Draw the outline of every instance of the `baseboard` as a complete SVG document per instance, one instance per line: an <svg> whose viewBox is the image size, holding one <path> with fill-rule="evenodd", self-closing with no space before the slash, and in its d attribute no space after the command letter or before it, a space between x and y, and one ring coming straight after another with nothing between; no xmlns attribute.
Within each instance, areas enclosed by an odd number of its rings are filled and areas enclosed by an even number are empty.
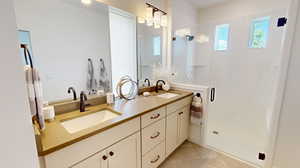
<svg viewBox="0 0 300 168"><path fill-rule="evenodd" d="M212 150L216 152L224 155L231 158L239 161L246 164L251 166L255 168L260 168L262 167L258 165L250 162L248 161L246 161L240 158L233 155L220 150L215 148L208 145L204 145L206 146L202 146L202 147Z"/></svg>

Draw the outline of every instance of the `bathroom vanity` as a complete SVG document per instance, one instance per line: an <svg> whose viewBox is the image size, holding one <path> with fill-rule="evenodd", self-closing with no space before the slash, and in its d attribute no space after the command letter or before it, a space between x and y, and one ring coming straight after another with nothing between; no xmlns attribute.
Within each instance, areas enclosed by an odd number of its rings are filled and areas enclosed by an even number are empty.
<svg viewBox="0 0 300 168"><path fill-rule="evenodd" d="M179 146L188 138L189 112L193 93L180 91L170 91L175 95L172 97L168 96L164 97L165 92L161 92L148 97L139 96L135 99L130 101L119 100L112 106L104 104L88 107L86 112L80 113L79 110L57 115L55 120L47 123L46 129L40 136L40 149L39 154L41 163L41 167L48 168L151 168L156 168ZM96 120L100 122L86 128L81 124L90 124ZM104 117L108 117L107 121Z"/></svg>

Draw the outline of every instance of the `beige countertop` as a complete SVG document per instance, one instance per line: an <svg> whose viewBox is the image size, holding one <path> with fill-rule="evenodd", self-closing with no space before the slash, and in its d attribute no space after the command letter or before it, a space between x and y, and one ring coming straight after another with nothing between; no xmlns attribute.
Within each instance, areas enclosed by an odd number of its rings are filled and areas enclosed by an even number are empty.
<svg viewBox="0 0 300 168"><path fill-rule="evenodd" d="M104 104L95 106L87 107L85 112L79 112L79 110L63 114L57 115L54 121L46 122L46 128L39 137L40 143L39 156L44 156L80 141L91 136L95 135L115 126L132 119L140 116L146 113L166 105L187 97L192 95L192 92L176 91L174 90L169 93L176 93L180 95L173 98L167 99L161 98L153 95L149 97L138 96L136 99L128 101L122 100L116 101L114 105L108 105ZM117 112L122 114L118 117L113 119L75 133L71 134L61 125L61 121L63 121L85 115L102 110L102 109L106 109ZM159 94L165 93L166 92L160 91Z"/></svg>

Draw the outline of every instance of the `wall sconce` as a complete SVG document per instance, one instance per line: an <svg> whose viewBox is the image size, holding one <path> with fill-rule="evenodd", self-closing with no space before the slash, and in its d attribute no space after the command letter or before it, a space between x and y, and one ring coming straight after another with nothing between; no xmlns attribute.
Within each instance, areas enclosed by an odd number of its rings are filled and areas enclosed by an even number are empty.
<svg viewBox="0 0 300 168"><path fill-rule="evenodd" d="M154 24L154 28L158 29L159 28L162 26L163 27L167 27L168 23L167 17L167 13L152 5L148 3L145 4L147 5L146 12L146 21L148 26L153 26ZM141 22L138 23L142 23L142 20Z"/></svg>

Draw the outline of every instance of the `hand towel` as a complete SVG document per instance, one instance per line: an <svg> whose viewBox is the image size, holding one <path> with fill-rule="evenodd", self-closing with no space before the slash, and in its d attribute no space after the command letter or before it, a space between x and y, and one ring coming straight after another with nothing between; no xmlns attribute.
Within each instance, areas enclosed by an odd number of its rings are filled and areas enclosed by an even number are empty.
<svg viewBox="0 0 300 168"><path fill-rule="evenodd" d="M29 103L32 117L35 116L37 117L39 125L41 130L44 130L45 128L45 122L43 112L43 95L41 82L39 74L37 70L27 65L26 65L24 69L25 72L26 84L28 95Z"/></svg>
<svg viewBox="0 0 300 168"><path fill-rule="evenodd" d="M196 118L202 118L203 112L203 101L201 95L198 93L197 95L193 97L193 99L191 107L191 115Z"/></svg>

